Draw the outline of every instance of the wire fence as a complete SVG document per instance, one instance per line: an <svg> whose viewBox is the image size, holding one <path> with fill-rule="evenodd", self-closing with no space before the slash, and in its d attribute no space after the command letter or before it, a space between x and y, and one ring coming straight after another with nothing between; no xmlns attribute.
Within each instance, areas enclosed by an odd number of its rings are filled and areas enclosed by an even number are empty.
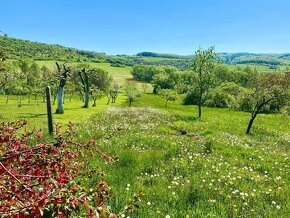
<svg viewBox="0 0 290 218"><path fill-rule="evenodd" d="M47 111L46 96L36 95L12 95L0 94L0 122L12 122L24 119L28 121L28 128L47 129Z"/></svg>

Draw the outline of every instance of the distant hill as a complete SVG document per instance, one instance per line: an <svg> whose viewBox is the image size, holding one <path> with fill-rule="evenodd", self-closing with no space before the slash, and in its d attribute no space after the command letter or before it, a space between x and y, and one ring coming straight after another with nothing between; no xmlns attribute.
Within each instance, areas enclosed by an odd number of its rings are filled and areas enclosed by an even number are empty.
<svg viewBox="0 0 290 218"><path fill-rule="evenodd" d="M101 62L106 59L106 55L103 53L96 53L98 52L79 50L74 48L70 48L58 45L54 45L18 39L4 36L0 36L0 46L4 47L8 47L13 51L9 55L12 59L19 58L27 58L37 60L52 60L71 61L75 61L92 60Z"/></svg>
<svg viewBox="0 0 290 218"><path fill-rule="evenodd" d="M190 56L185 56L173 54L163 54L151 52L142 52L137 54L136 55L136 56L145 57L152 57L167 58L177 59L190 58Z"/></svg>
<svg viewBox="0 0 290 218"><path fill-rule="evenodd" d="M9 54L9 58L14 59L20 58L38 60L55 60L73 62L79 62L86 61L110 63L114 66L131 66L135 64L160 65L167 65L174 66L182 70L185 70L192 65L192 59L195 55L190 55L186 56L173 54L165 54L150 52L142 52L135 55L127 56L129 55L107 55L103 53L92 51L88 51L71 48L55 44L48 44L13 38L5 36L0 36L0 46L8 48L11 52ZM228 64L247 64L271 66L290 65L290 53L280 54L258 54L242 52L240 53L219 53L216 60Z"/></svg>
<svg viewBox="0 0 290 218"><path fill-rule="evenodd" d="M221 53L217 56L219 60L225 63L232 64L250 64L267 65L271 66L282 65L289 65L290 63L290 54L264 54L244 53Z"/></svg>
<svg viewBox="0 0 290 218"><path fill-rule="evenodd" d="M242 52L240 53L219 53L217 57L217 60L224 63L229 64L255 64L272 66L281 65L289 65L290 63L290 53L284 54L258 54ZM162 54L151 52L142 52L137 54L137 56L144 57L150 57L154 58L155 57L162 58L183 59L187 59L192 58L195 56L193 55L189 56L185 56L170 54Z"/></svg>

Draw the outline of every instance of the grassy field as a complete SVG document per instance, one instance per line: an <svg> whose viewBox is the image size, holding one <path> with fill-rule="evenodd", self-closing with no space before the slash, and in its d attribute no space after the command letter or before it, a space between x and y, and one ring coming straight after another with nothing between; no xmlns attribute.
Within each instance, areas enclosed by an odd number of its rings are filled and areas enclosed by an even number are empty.
<svg viewBox="0 0 290 218"><path fill-rule="evenodd" d="M254 125L252 135L245 135L245 129L250 117L248 113L216 108L204 108L202 120L197 119L197 106L184 106L178 102L169 102L168 108L164 107L164 99L152 94L144 94L133 103L133 107L129 108L125 96L121 95L117 100L116 104L107 106L105 98L100 100L96 108L83 109L81 101L76 97L70 102L65 102L65 114L54 116L56 122L64 125L69 121L76 122L76 138L80 140L97 139L97 147L120 159L116 162L111 164L104 164L93 157L89 162L101 172L106 172L106 176L95 175L89 180L84 182L90 186L102 177L111 185L113 195L109 203L114 211L119 211L131 202L135 193L143 191L144 195L140 209L134 214L123 214L132 217L164 217L168 215L172 217L287 217L290 212L289 201L289 172L290 118L280 114L268 115L259 115ZM31 119L31 125L41 126L46 124L44 103L32 102L28 104L23 99L23 106L19 109L15 100L10 100L9 105L0 104L1 114L8 114L16 110L21 110L25 115L15 115L14 119L25 118ZM0 99L1 103L6 100Z"/></svg>
<svg viewBox="0 0 290 218"><path fill-rule="evenodd" d="M136 216L141 217L164 217L168 215L172 217L287 217L290 211L289 202L289 171L290 119L281 115L260 115L257 119L253 130L253 134L249 136L245 134L246 125L249 119L249 114L225 109L204 108L204 117L200 120L196 118L197 107L193 106L182 106L177 102L170 105L165 110L163 99L147 93L135 103L133 108L121 107L111 107L104 113L79 126L77 131L80 138L97 138L98 146L112 155L119 157L119 161L110 165L103 165L93 159L92 162L98 169L107 173L106 179L112 186L113 197L110 202L113 209L119 211L132 200L134 194L141 190L145 193L144 201ZM101 178L97 176L88 182L88 185Z"/></svg>
<svg viewBox="0 0 290 218"><path fill-rule="evenodd" d="M116 82L124 83L132 79L132 75L130 74L131 68L132 67L114 67L109 63L100 63L90 62L86 62L86 64L90 64L92 67L99 68L103 69L109 72L112 76ZM52 70L56 70L54 69L56 68L55 61L36 61L38 65L39 64L41 66L45 65L46 66ZM66 65L71 66L75 66L79 64L81 64L77 62L73 62L75 63L69 63Z"/></svg>
<svg viewBox="0 0 290 218"><path fill-rule="evenodd" d="M133 103L133 107L129 108L126 97L121 93L115 104L106 105L107 98L102 98L97 103L97 107L82 108L83 104L77 95L71 101L65 100L65 115L54 115L55 123L60 123L63 127L70 121L77 123L76 128L76 139L81 141L93 138L97 140L97 147L113 156L117 156L119 161L109 164L105 164L92 157L89 163L100 172L105 172L105 176L95 175L89 180L83 182L89 187L103 177L110 185L113 195L109 202L114 212L118 212L131 203L135 193L142 191L144 195L140 208L133 214L123 214L127 217L214 217L289 217L290 211L290 179L289 175L290 135L290 117L280 114L258 115L251 135L246 135L245 131L250 117L249 113L217 108L203 108L203 119L197 119L197 106L184 106L180 104L181 99L175 102L169 102L168 107L164 108L165 100L159 96L151 94L144 94ZM16 97L11 96L9 103L5 103L6 97L0 94L0 121L17 120L25 117L29 122L29 128L35 127L46 129L46 112L45 103L32 99L30 104L27 98L22 99L22 107L18 107ZM126 82L129 78L129 68L115 68L105 64L96 64L110 72L116 81Z"/></svg>
<svg viewBox="0 0 290 218"><path fill-rule="evenodd" d="M46 103L41 100L37 101L32 98L30 103L28 103L28 97L23 95L22 100L22 105L23 106L19 107L17 97L11 95L8 104L6 101L7 96L3 95L0 95L0 116L1 120L5 122L10 121L15 121L20 119L24 119L28 120L29 124L28 126L31 127L37 126L39 128L46 130L47 128L47 114ZM70 121L77 123L80 123L87 120L92 116L99 113L104 112L108 107L107 103L107 99L105 96L97 101L97 107L82 108L84 103L80 100L78 96L74 96L71 101L69 99L65 100L64 109L65 107L65 114L54 114L54 122L64 126ZM57 104L53 105L53 112L56 110ZM124 98L122 95L120 98Z"/></svg>

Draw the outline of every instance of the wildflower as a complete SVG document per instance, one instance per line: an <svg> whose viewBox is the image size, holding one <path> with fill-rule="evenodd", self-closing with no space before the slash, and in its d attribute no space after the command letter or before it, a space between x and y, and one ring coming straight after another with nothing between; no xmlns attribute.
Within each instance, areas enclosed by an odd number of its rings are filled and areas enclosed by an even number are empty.
<svg viewBox="0 0 290 218"><path fill-rule="evenodd" d="M280 209L282 208L278 205L277 204L276 209Z"/></svg>
<svg viewBox="0 0 290 218"><path fill-rule="evenodd" d="M166 215L166 217L164 218L171 218L170 215Z"/></svg>
<svg viewBox="0 0 290 218"><path fill-rule="evenodd" d="M274 201L271 202L273 203L271 204L276 205L276 202Z"/></svg>
<svg viewBox="0 0 290 218"><path fill-rule="evenodd" d="M151 204L151 202L147 202L147 205L150 206Z"/></svg>
<svg viewBox="0 0 290 218"><path fill-rule="evenodd" d="M215 199L214 199L207 200L211 203L215 203L217 201Z"/></svg>

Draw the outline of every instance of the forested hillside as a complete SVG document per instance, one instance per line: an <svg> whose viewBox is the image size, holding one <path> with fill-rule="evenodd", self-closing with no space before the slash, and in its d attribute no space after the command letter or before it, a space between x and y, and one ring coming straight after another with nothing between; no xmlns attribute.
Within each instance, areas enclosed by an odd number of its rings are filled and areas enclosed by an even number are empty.
<svg viewBox="0 0 290 218"><path fill-rule="evenodd" d="M185 56L173 54L162 54L151 52L142 52L132 56L122 55L118 55L114 56L92 51L79 50L74 48L70 48L55 44L53 45L25 40L18 39L5 36L0 36L0 47L9 48L11 51L8 58L15 59L20 58L24 58L38 60L48 60L71 61L75 61L79 62L84 61L88 61L104 63L110 63L114 66L132 66L136 64L153 65L165 65L174 66L182 70L188 69L188 67L192 65L192 61L193 55ZM247 53L219 53L216 60L228 64L248 64L269 66L290 65L290 54L261 54Z"/></svg>
<svg viewBox="0 0 290 218"><path fill-rule="evenodd" d="M229 64L250 64L263 65L270 66L285 65L289 65L290 63L290 54L257 54L251 53L241 52L239 53L219 53L217 56L217 60L224 63ZM141 52L136 55L142 57L161 58L174 59L179 61L183 61L191 59L195 56L193 55L183 56L172 54L162 54L151 52Z"/></svg>
<svg viewBox="0 0 290 218"><path fill-rule="evenodd" d="M13 38L5 36L0 36L0 46L7 47L11 49L10 56L9 58L30 58L36 60L51 60L74 61L80 61L88 59L98 61L105 61L105 54L101 53L86 51L66 47L58 45L51 45L43 43L35 42Z"/></svg>

